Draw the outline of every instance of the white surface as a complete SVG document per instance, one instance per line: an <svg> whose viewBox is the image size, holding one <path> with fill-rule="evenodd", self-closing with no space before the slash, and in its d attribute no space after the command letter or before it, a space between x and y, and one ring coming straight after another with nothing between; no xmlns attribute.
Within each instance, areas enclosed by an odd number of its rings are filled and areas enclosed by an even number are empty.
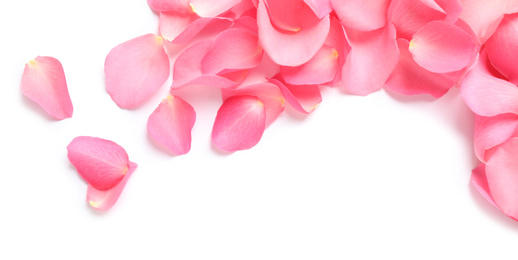
<svg viewBox="0 0 518 260"><path fill-rule="evenodd" d="M184 97L197 109L198 117L193 133L192 151L186 156L171 157L155 147L147 136L145 125L148 116L167 92L170 81L144 107L131 111L119 109L105 92L103 68L104 59L110 49L120 43L143 34L156 32L158 20L143 1L97 0L85 2L59 0L1 1L0 18L2 37L0 52L0 106L1 110L0 147L1 156L0 193L2 207L0 215L0 259L368 259L517 259L518 224L506 217L482 199L469 184L470 171L476 164L472 149L472 117L455 90L436 102L428 98L392 96L383 91L364 97L344 95L334 88L323 92L324 101L311 116L301 117L289 109L265 133L260 143L251 150L223 156L211 148L210 135L212 123L220 102L217 91L202 92ZM78 135L90 135L113 140L125 148L131 160L140 164L117 204L105 214L93 210L86 204L86 186L67 159L65 146ZM75 110L73 118L57 122L48 119L41 110L20 94L19 84L24 64L38 55L55 57L62 61Z"/></svg>

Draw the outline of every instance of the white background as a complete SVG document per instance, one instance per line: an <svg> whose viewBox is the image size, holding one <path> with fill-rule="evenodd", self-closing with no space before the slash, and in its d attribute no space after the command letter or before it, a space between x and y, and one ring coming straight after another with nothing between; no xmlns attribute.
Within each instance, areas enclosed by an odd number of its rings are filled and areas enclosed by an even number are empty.
<svg viewBox="0 0 518 260"><path fill-rule="evenodd" d="M196 108L198 119L194 127L192 149L188 155L173 157L159 149L148 136L146 130L147 117L167 94L170 81L144 106L132 111L119 109L105 92L103 66L105 57L114 46L140 35L157 32L158 18L148 7L145 0L95 0L89 1L34 0L30 1L1 1L0 6L0 106L1 116L0 139L0 259L377 259L517 259L518 225L487 203L469 184L470 171L477 163L472 151L472 131L473 117L460 98L456 89L437 101L427 97L406 97L381 91L366 97L349 96L334 88L323 91L324 101L312 115L303 117L289 108L266 131L260 143L250 150L224 156L211 147L210 132L220 102L218 91L205 89L182 96ZM115 141L126 149L131 160L139 164L117 204L109 211L104 213L93 210L86 203L86 185L66 158L66 145L78 135L95 136ZM24 64L39 55L55 57L62 61L75 111L72 118L61 121L50 120L42 110L20 94L19 86Z"/></svg>

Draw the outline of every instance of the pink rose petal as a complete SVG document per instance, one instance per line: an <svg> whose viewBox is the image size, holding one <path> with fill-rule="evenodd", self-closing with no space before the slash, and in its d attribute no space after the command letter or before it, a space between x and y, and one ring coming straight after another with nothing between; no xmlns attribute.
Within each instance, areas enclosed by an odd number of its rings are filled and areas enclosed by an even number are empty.
<svg viewBox="0 0 518 260"><path fill-rule="evenodd" d="M413 35L420 29L431 21L442 20L446 20L446 14L441 10L436 9L425 1L417 0L392 0L388 10L388 20L393 23L397 31L398 38L404 38L410 41Z"/></svg>
<svg viewBox="0 0 518 260"><path fill-rule="evenodd" d="M196 119L196 113L192 106L178 96L169 96L160 103L160 104L148 118L147 126L148 132L152 138L166 146L173 154L180 155L188 153L191 147L191 132Z"/></svg>
<svg viewBox="0 0 518 260"><path fill-rule="evenodd" d="M129 160L126 151L119 145L111 141L95 137L81 136L75 138L67 147L69 160L75 167L82 178L90 185L100 190L108 189L120 182L123 177L127 174L129 167Z"/></svg>
<svg viewBox="0 0 518 260"><path fill-rule="evenodd" d="M304 1L313 11L317 16L319 18L323 18L331 12L333 11L330 0L304 0Z"/></svg>
<svg viewBox="0 0 518 260"><path fill-rule="evenodd" d="M369 1L361 0L330 0L334 10L338 17L345 27L360 31L372 31L384 27L387 19L387 11L391 0L367 0Z"/></svg>
<svg viewBox="0 0 518 260"><path fill-rule="evenodd" d="M105 64L106 86L107 91L116 104L122 108L134 108L142 104L154 94L165 82L169 76L170 72L169 58L163 48L163 38L152 34L148 34L136 38L121 44L112 49L106 58Z"/></svg>
<svg viewBox="0 0 518 260"><path fill-rule="evenodd" d="M463 10L462 6L459 0L435 0L435 1L444 11L447 15L445 19L445 21L452 24L456 22L459 18Z"/></svg>
<svg viewBox="0 0 518 260"><path fill-rule="evenodd" d="M212 132L212 142L220 149L227 152L231 152L249 149L257 144L260 140L265 129L265 123L266 117L264 105L258 98L251 96L234 96L226 99L218 111L214 124Z"/></svg>
<svg viewBox="0 0 518 260"><path fill-rule="evenodd" d="M233 7L242 0L216 0L218 1L210 0L190 0L190 4L192 11L201 17L215 17L227 11Z"/></svg>
<svg viewBox="0 0 518 260"><path fill-rule="evenodd" d="M133 163L134 162L129 162L129 169L127 173L121 181L114 186L109 189L105 190L99 190L95 188L91 185L88 185L87 192L87 201L89 205L96 209L101 211L105 211L109 209L116 203L122 192L128 180L133 173L136 168L137 168L137 164Z"/></svg>
<svg viewBox="0 0 518 260"><path fill-rule="evenodd" d="M480 161L486 162L486 151L497 146L498 145L503 143L513 136L518 127L518 115L512 114L504 114L491 117L486 117L476 116L474 132L474 139L475 153Z"/></svg>
<svg viewBox="0 0 518 260"><path fill-rule="evenodd" d="M22 77L20 88L23 95L35 102L41 107L52 117L58 120L72 117L73 111L73 106L69 94L64 72L62 65L57 59L50 57L43 57L39 56L26 64Z"/></svg>
<svg viewBox="0 0 518 260"><path fill-rule="evenodd" d="M180 13L187 13L191 12L191 9L189 5L189 0L147 0L148 5L152 8L151 9L157 12L165 12L172 11Z"/></svg>
<svg viewBox="0 0 518 260"><path fill-rule="evenodd" d="M277 77L269 81L273 83L279 87L286 100L290 105L298 111L305 114L309 114L313 112L316 108L322 101L320 89L317 85L291 85L284 82L279 78Z"/></svg>
<svg viewBox="0 0 518 260"><path fill-rule="evenodd" d="M422 27L419 31L415 33L409 45L409 49L416 63L429 71L437 73L446 73L460 70L469 65L475 54L475 49L476 45L470 35L462 29L452 24L441 21L433 21Z"/></svg>
<svg viewBox="0 0 518 260"><path fill-rule="evenodd" d="M491 38L488 39L486 43L486 50L489 59L496 69L508 78L510 82L516 85L518 84L518 68L516 65L518 58L518 13L506 15Z"/></svg>
<svg viewBox="0 0 518 260"><path fill-rule="evenodd" d="M188 28L190 24L197 20L199 18L197 15L188 13L184 14L173 12L161 12L159 18L159 27L160 33L165 40L172 42L178 36Z"/></svg>
<svg viewBox="0 0 518 260"><path fill-rule="evenodd" d="M471 177L471 182L474 186L485 199L493 205L498 208L498 207L495 203L490 193L485 170L485 166L484 164L480 164L474 169L473 169Z"/></svg>

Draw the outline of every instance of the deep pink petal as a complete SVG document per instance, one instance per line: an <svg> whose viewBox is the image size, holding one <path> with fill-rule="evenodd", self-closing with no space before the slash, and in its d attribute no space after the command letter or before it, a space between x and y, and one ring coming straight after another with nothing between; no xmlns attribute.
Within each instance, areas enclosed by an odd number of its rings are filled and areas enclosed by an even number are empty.
<svg viewBox="0 0 518 260"><path fill-rule="evenodd" d="M290 0L286 1L269 1L270 8L272 15L270 17L264 1L260 1L258 6L257 17L259 32L259 38L261 45L271 58L275 62L280 65L289 66L298 66L310 60L323 45L329 32L330 24L329 16L319 19L307 5L301 0ZM278 19L278 21L272 20L273 18Z"/></svg>
<svg viewBox="0 0 518 260"><path fill-rule="evenodd" d="M214 124L212 132L212 142L220 149L227 152L231 152L248 149L256 145L260 140L265 129L265 123L266 117L264 104L258 98L251 96L234 96L226 99L218 111Z"/></svg>
<svg viewBox="0 0 518 260"><path fill-rule="evenodd" d="M190 4L192 11L201 17L215 17L227 11L233 7L242 0L216 0L218 1L210 0L190 0Z"/></svg>
<svg viewBox="0 0 518 260"><path fill-rule="evenodd" d="M518 115L512 114L504 114L492 117L486 117L476 116L474 132L474 141L475 153L480 161L486 162L486 151L497 146L498 145L503 143L512 137L518 127Z"/></svg>
<svg viewBox="0 0 518 260"><path fill-rule="evenodd" d="M137 164L133 163L134 162L129 162L129 169L127 173L121 181L114 186L109 189L105 190L99 190L92 186L93 185L88 185L87 194L87 201L89 205L96 209L101 211L105 211L109 209L116 203L126 184L128 180L133 173L136 168L137 168Z"/></svg>
<svg viewBox="0 0 518 260"><path fill-rule="evenodd" d="M429 94L436 98L440 97L446 93L449 89L455 85L461 74L457 72L453 73L440 74L431 72L423 68L416 63L408 49L409 45L408 41L404 39L399 39L397 40L400 52L400 56L399 61L393 72L390 76L386 83L386 87L399 93L407 95Z"/></svg>
<svg viewBox="0 0 518 260"><path fill-rule="evenodd" d="M304 1L313 11L317 16L317 17L322 18L329 14L333 9L331 5L331 4L330 0L304 0Z"/></svg>
<svg viewBox="0 0 518 260"><path fill-rule="evenodd" d="M191 147L191 132L196 119L196 113L192 106L179 97L169 95L166 99L165 98L149 117L147 124L148 133L157 141L165 145L173 154L180 155L188 153Z"/></svg>
<svg viewBox="0 0 518 260"><path fill-rule="evenodd" d="M437 20L443 20L446 18L446 14L441 10L435 8L426 3L426 1L416 0L392 0L388 10L388 18L394 25L397 31L398 38L404 38L411 41L412 36L420 29L429 22Z"/></svg>
<svg viewBox="0 0 518 260"><path fill-rule="evenodd" d="M361 0L330 0L331 3L338 17L345 27L361 31L372 31L384 27L387 19L387 11L391 0L367 0L369 1Z"/></svg>
<svg viewBox="0 0 518 260"><path fill-rule="evenodd" d="M394 27L388 23L386 27L373 31L367 32L363 32L352 30L346 30L351 49L342 70L342 79L344 89L348 92L357 95L367 95L382 88L392 72L398 61L399 53L398 47L396 41L396 33Z"/></svg>
<svg viewBox="0 0 518 260"><path fill-rule="evenodd" d="M281 67L281 73L284 79L291 84L301 85L308 84L322 84L331 81L335 78L339 64L339 54L336 48L324 45L316 54L313 58L303 65L295 67Z"/></svg>
<svg viewBox="0 0 518 260"><path fill-rule="evenodd" d="M486 169L487 180L491 196L502 211L511 218L518 219L518 161L516 157L518 153L518 138L512 138L498 147L492 156L487 160Z"/></svg>
<svg viewBox="0 0 518 260"><path fill-rule="evenodd" d="M471 181L471 182L474 186L485 199L493 205L498 208L498 207L495 203L490 193L485 170L485 164L481 164L476 167L476 168L472 170Z"/></svg>
<svg viewBox="0 0 518 260"><path fill-rule="evenodd" d="M188 13L184 14L173 12L161 12L159 20L159 29L161 34L163 38L170 42L176 39L176 37L180 35L189 25L199 18L197 15Z"/></svg>
<svg viewBox="0 0 518 260"><path fill-rule="evenodd" d="M262 49L259 44L257 35L246 29L235 28L233 29L229 29L219 34L213 42L210 48L203 58L201 63L202 74L217 74L225 70L243 70L252 68L256 66L260 63L263 53Z"/></svg>
<svg viewBox="0 0 518 260"><path fill-rule="evenodd" d="M518 60L518 13L506 15L491 38L488 39L486 43L486 49L488 57L494 67L509 79L513 84L518 85L518 67L515 65Z"/></svg>
<svg viewBox="0 0 518 260"><path fill-rule="evenodd" d="M470 35L460 28L452 24L441 21L434 21L429 23L416 32L410 42L409 49L413 56L417 64L432 72L439 73L446 73L460 70L469 65L475 54L475 49L476 45Z"/></svg>
<svg viewBox="0 0 518 260"><path fill-rule="evenodd" d="M238 89L222 89L222 97L224 101L229 98L235 96L252 96L256 97L264 104L266 117L265 122L265 127L267 127L284 111L284 107L285 99L280 89L275 85L271 83L259 83L236 88Z"/></svg>
<svg viewBox="0 0 518 260"><path fill-rule="evenodd" d="M58 120L72 117L73 111L73 106L69 94L65 76L63 68L61 64L57 59L50 57L43 57L39 56L26 64L22 77L20 87L22 94L36 103L46 111L49 115Z"/></svg>
<svg viewBox="0 0 518 260"><path fill-rule="evenodd" d="M158 12L165 12L172 11L182 13L187 13L191 12L191 9L189 5L189 0L147 0L148 5L155 11Z"/></svg>
<svg viewBox="0 0 518 260"><path fill-rule="evenodd" d="M148 34L136 38L121 44L112 49L106 58L105 64L106 86L107 91L116 104L122 108L134 108L142 104L154 94L165 82L169 76L170 72L169 58L163 47L163 38L152 34Z"/></svg>
<svg viewBox="0 0 518 260"><path fill-rule="evenodd" d="M278 86L285 98L288 103L294 108L298 111L302 113L309 114L313 112L316 108L322 101L321 93L319 87L316 85L291 85L281 81L278 77L277 79L272 79L269 81Z"/></svg>
<svg viewBox="0 0 518 260"><path fill-rule="evenodd" d="M511 113L518 114L518 87L507 81L493 76L490 71L490 65L484 50L481 54L478 62L470 72L468 72L461 83L461 94L468 107L475 113L481 116L494 116L500 114Z"/></svg>
<svg viewBox="0 0 518 260"><path fill-rule="evenodd" d="M67 147L69 160L76 168L81 177L90 185L100 190L104 190L112 187L118 183L126 174L129 168L129 160L126 151L120 146L114 142L96 137L81 136L75 138Z"/></svg>

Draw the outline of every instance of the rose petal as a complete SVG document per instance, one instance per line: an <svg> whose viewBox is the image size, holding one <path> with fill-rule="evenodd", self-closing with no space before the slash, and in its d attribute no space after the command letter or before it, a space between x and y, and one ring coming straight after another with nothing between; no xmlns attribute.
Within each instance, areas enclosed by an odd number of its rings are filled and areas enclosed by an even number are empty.
<svg viewBox="0 0 518 260"><path fill-rule="evenodd" d="M73 111L73 106L69 94L65 76L63 68L61 64L57 59L50 57L43 57L39 56L26 64L22 77L20 87L22 94L36 103L46 111L49 115L58 120L72 117Z"/></svg>
<svg viewBox="0 0 518 260"><path fill-rule="evenodd" d="M463 10L462 6L459 0L435 0L435 1L444 11L447 15L446 19L445 17L445 22L452 23L452 24L456 22L459 18Z"/></svg>
<svg viewBox="0 0 518 260"><path fill-rule="evenodd" d="M188 13L192 10L191 9L189 5L189 0L147 0L148 5L152 8L151 9L157 12L164 12L171 11L183 13Z"/></svg>
<svg viewBox="0 0 518 260"><path fill-rule="evenodd" d="M160 103L160 104L148 118L147 126L148 132L153 139L163 144L173 153L177 155L182 155L188 153L191 147L191 132L196 119L196 113L192 106L178 96L169 96Z"/></svg>
<svg viewBox="0 0 518 260"><path fill-rule="evenodd" d="M486 42L486 50L489 59L496 69L508 78L510 82L516 85L518 84L518 69L515 62L518 60L518 13L505 16L495 32Z"/></svg>
<svg viewBox="0 0 518 260"><path fill-rule="evenodd" d="M334 79L338 68L339 62L338 58L339 56L338 51L332 47L324 45L316 54L313 58L303 65L296 67L281 67L281 73L286 81L292 84L300 85L309 84L321 84L326 83Z"/></svg>
<svg viewBox="0 0 518 260"><path fill-rule="evenodd" d="M518 115L512 114L505 114L492 117L486 117L476 116L475 121L474 139L475 153L480 161L486 162L486 151L503 143L512 137L518 127Z"/></svg>
<svg viewBox="0 0 518 260"><path fill-rule="evenodd" d="M278 86L285 98L291 106L301 113L308 114L312 113L316 108L322 101L321 93L319 87L316 85L291 85L284 82L278 77L274 78L269 81Z"/></svg>
<svg viewBox="0 0 518 260"><path fill-rule="evenodd" d="M232 21L226 18L220 17L216 17L212 18L198 18L189 24L172 42L174 44L186 44L191 40L198 35L202 35L205 30L209 31L212 33L219 30L224 30L232 25Z"/></svg>
<svg viewBox="0 0 518 260"><path fill-rule="evenodd" d="M256 145L260 140L265 129L265 121L266 117L264 105L258 98L251 96L234 96L226 99L218 111L214 124L212 132L212 142L220 149L227 152L231 152L248 149Z"/></svg>
<svg viewBox="0 0 518 260"><path fill-rule="evenodd" d="M317 16L318 18L322 18L329 14L329 13L333 11L333 9L331 5L330 0L304 0L304 1L313 11Z"/></svg>
<svg viewBox="0 0 518 260"><path fill-rule="evenodd" d="M429 22L437 20L445 20L446 14L441 10L434 8L425 1L417 0L392 0L388 10L388 20L393 23L397 31L398 38L403 38L410 40L415 33Z"/></svg>
<svg viewBox="0 0 518 260"><path fill-rule="evenodd" d="M101 211L105 211L109 209L116 203L126 184L128 180L133 173L136 168L137 168L137 164L133 163L134 162L129 162L129 169L127 173L121 181L111 188L106 190L99 190L95 188L91 185L88 185L87 192L87 201L89 205L96 209Z"/></svg>
<svg viewBox="0 0 518 260"><path fill-rule="evenodd" d="M493 205L498 208L491 196L489 189L485 168L485 164L480 164L474 169L473 169L471 177L471 182L474 186L485 199Z"/></svg>
<svg viewBox="0 0 518 260"><path fill-rule="evenodd" d="M233 7L242 0L219 0L215 1L211 0L190 0L190 4L192 11L201 17L215 17L227 11Z"/></svg>
<svg viewBox="0 0 518 260"><path fill-rule="evenodd" d="M391 0L345 0L347 1L339 0L330 0L334 10L338 17L345 27L360 31L372 31L384 27L387 19L387 11Z"/></svg>
<svg viewBox="0 0 518 260"><path fill-rule="evenodd" d="M126 151L119 145L111 141L95 137L81 136L73 139L71 143L67 147L69 160L75 167L82 178L90 185L100 190L109 189L115 185L127 174L129 167L129 160Z"/></svg>
<svg viewBox="0 0 518 260"><path fill-rule="evenodd" d="M429 23L415 33L409 45L409 49L416 63L429 71L437 73L446 73L460 70L468 65L474 57L476 45L470 35L460 28L452 24L441 21L434 21Z"/></svg>
<svg viewBox="0 0 518 260"><path fill-rule="evenodd" d="M188 13L186 14L181 14L174 12L161 12L159 18L159 27L160 33L165 40L172 42L178 36L195 21L199 18L197 15Z"/></svg>
<svg viewBox="0 0 518 260"><path fill-rule="evenodd" d="M169 58L163 48L163 38L152 34L148 34L136 38L121 44L112 49L106 58L105 64L106 86L107 91L116 104L122 108L134 108L142 104L154 94L165 82L169 76L170 72Z"/></svg>

